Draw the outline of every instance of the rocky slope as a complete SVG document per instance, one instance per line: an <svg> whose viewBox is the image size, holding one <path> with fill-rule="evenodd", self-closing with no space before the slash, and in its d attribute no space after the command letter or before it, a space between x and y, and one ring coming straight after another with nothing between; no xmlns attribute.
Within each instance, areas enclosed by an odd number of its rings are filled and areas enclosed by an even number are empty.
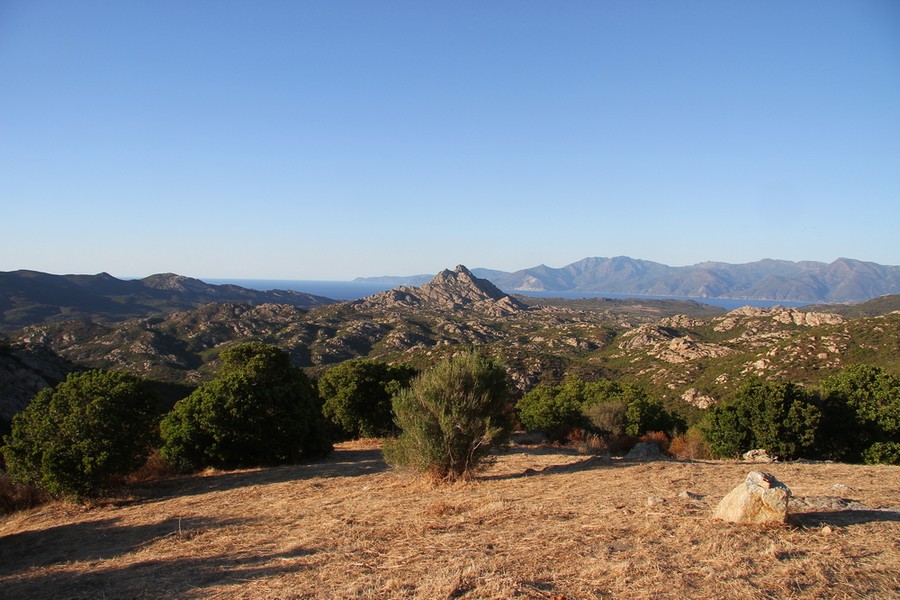
<svg viewBox="0 0 900 600"><path fill-rule="evenodd" d="M5 339L0 339L0 434L5 431L13 415L22 410L39 391L63 381L68 373L77 368L73 363L61 357L44 344L13 343Z"/></svg>

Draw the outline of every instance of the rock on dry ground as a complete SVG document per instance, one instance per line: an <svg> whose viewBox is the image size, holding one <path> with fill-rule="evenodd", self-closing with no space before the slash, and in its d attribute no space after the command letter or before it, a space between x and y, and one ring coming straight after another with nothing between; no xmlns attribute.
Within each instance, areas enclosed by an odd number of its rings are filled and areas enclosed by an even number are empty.
<svg viewBox="0 0 900 600"><path fill-rule="evenodd" d="M771 473L789 485L798 498L836 496L866 505L867 510L845 510L838 503L812 504L780 526L748 527L709 519L714 506L748 472L744 463L603 460L559 448L515 446L475 481L440 488L385 468L376 443L343 445L322 463L232 472L216 472L152 483L133 491L131 498L84 508L57 503L0 518L0 594L4 599L31 598L644 598L893 598L900 592L900 513L889 507L900 507L900 467L781 463L771 465Z"/></svg>
<svg viewBox="0 0 900 600"><path fill-rule="evenodd" d="M790 489L773 475L757 471L751 471L747 476L744 482L738 485L721 500L715 510L713 517L724 521L748 524L765 524L782 523L787 519L788 504L791 494Z"/></svg>

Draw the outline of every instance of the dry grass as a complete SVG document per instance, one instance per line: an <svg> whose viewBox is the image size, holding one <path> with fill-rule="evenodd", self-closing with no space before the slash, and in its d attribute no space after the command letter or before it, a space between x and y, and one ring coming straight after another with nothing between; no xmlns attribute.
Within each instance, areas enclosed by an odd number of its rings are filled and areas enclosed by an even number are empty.
<svg viewBox="0 0 900 600"><path fill-rule="evenodd" d="M900 468L822 464L749 465L732 463L668 461L637 463L588 457L560 448L514 447L477 481L439 487L387 470L375 442L341 445L325 463L260 470L217 472L147 484L126 501L83 507L54 503L0 519L0 595L4 598L330 598L888 598L900 595L900 513L874 509L900 506ZM799 496L839 496L860 501L873 509L801 515L791 525L763 528L739 526L709 520L714 504L755 466L773 473ZM679 498L685 490L702 497Z"/></svg>

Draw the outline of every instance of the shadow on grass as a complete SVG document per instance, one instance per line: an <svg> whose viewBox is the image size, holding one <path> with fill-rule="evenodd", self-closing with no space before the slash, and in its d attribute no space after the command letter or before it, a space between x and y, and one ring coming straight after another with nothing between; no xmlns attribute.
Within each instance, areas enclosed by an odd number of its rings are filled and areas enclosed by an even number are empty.
<svg viewBox="0 0 900 600"><path fill-rule="evenodd" d="M24 531L0 538L0 577L35 567L44 567L74 562L112 559L128 553L157 540L166 538L191 537L208 530L242 523L247 520L218 520L198 518L185 519L173 518L150 524L134 526L118 525L119 519L111 518L94 521L74 523L37 530Z"/></svg>
<svg viewBox="0 0 900 600"><path fill-rule="evenodd" d="M355 477L383 472L388 469L380 449L352 450L339 449L320 461L307 463L238 471L192 474L135 486L130 490L135 497L133 501L118 503L122 505L161 501L169 498L198 495L252 486L273 484L319 478Z"/></svg>
<svg viewBox="0 0 900 600"><path fill-rule="evenodd" d="M247 520L169 519L149 525L122 526L112 519L54 527L45 530L24 532L0 538L0 594L4 599L67 598L160 598L202 596L206 587L241 584L251 580L277 576L301 570L306 566L296 559L314 554L313 550L297 547L285 552L203 556L191 556L192 552L204 547L192 539L210 530L243 523ZM122 566L120 558L133 553L140 560L142 548L160 540L170 540L174 544L184 543L184 549L171 558L147 553L148 558Z"/></svg>
<svg viewBox="0 0 900 600"><path fill-rule="evenodd" d="M900 522L900 511L892 510L879 510L870 509L866 510L847 510L792 513L788 515L788 522L801 527L814 528L827 525L832 526L846 526L876 522Z"/></svg>
<svg viewBox="0 0 900 600"><path fill-rule="evenodd" d="M642 461L618 459L612 459L602 456L588 456L576 462L545 466L541 468L528 468L520 472L480 475L477 479L486 481L497 480L509 480L529 477L586 471L597 469L604 469L629 467L661 461Z"/></svg>

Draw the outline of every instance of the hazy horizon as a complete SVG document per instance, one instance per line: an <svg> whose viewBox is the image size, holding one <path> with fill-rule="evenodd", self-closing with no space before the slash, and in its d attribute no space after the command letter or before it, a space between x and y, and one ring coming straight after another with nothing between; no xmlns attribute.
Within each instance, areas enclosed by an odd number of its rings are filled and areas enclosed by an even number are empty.
<svg viewBox="0 0 900 600"><path fill-rule="evenodd" d="M297 278L276 276L272 277L208 276L201 274L195 274L183 273L167 269L142 274L126 273L114 273L107 270L88 272L59 272L47 271L25 267L6 269L8 271L29 271L42 272L53 275L94 275L106 273L119 279L130 280L142 279L154 275L169 273L189 277L207 282L224 281L295 282L304 281L339 284L344 283L366 283L354 281L358 279L401 278L434 275L445 269L454 269L460 262L448 264L432 272L410 273L385 273L370 275L359 275L344 279L323 277L319 278ZM543 265L552 268L562 268L585 259L596 258L628 258L636 260L648 260L637 257L617 256L609 257L586 257L559 265L548 265L544 263L535 264L509 271L482 265L475 266L463 265L472 270L486 269L512 273L521 270L525 270ZM671 267L689 267L705 263L724 263L726 262L710 259L687 265L675 265L657 261L651 261ZM786 262L817 262L825 264L830 264L837 260L846 259L871 263L875 262L862 260L854 257L842 256L830 261L813 261L803 260ZM749 261L745 263L726 263L731 265L749 264L766 260L779 261L785 261L786 259L765 257L755 261ZM880 263L874 264L891 267L900 266Z"/></svg>

